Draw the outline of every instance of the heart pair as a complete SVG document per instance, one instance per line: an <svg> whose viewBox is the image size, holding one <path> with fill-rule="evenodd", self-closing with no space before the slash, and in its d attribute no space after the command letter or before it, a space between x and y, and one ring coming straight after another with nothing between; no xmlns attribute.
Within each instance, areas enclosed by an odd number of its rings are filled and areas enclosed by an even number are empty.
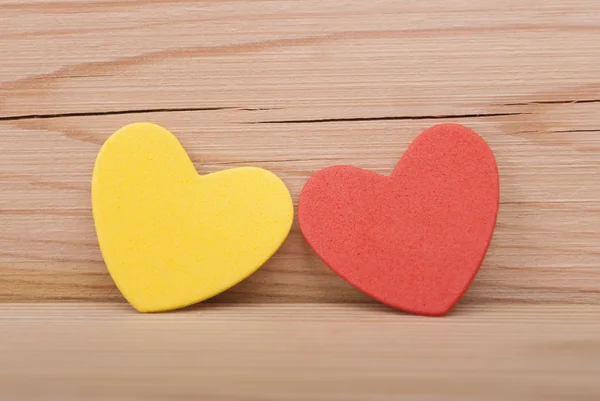
<svg viewBox="0 0 600 401"><path fill-rule="evenodd" d="M405 311L427 315L446 314L464 293L481 265L493 233L498 207L499 190L497 169L493 154L483 139L466 127L445 123L426 130L414 141L389 177L348 166L335 166L316 173L305 185L299 199L298 214L301 231L309 244L328 266L357 288L386 304ZM109 272L126 299L139 311L150 312L172 310L202 301L230 288L252 274L276 252L290 232L294 213L291 195L283 182L272 173L259 168L243 167L200 176L183 148L173 134L157 125L143 123L125 126L106 141L97 158L92 181L92 204L98 239Z"/></svg>

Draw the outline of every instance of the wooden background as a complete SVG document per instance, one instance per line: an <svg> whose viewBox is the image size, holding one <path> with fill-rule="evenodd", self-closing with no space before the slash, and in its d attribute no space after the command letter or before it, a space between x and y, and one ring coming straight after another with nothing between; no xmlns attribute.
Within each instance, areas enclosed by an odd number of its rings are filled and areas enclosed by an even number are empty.
<svg viewBox="0 0 600 401"><path fill-rule="evenodd" d="M600 400L600 3L596 0L438 0L434 1L128 0L0 0L0 399L13 400L345 400L590 400ZM95 236L90 205L90 180L95 157L103 141L119 127L138 120L162 124L177 135L202 174L245 164L271 169L287 183L296 202L301 187L311 174L331 164L351 164L387 175L415 136L434 123L455 122L470 126L486 139L496 155L501 179L501 206L493 241L481 271L457 308L445 318L423 318L392 311L367 298L328 270L309 249L296 226L276 256L249 279L207 303L174 314L138 315L124 301L105 270Z"/></svg>

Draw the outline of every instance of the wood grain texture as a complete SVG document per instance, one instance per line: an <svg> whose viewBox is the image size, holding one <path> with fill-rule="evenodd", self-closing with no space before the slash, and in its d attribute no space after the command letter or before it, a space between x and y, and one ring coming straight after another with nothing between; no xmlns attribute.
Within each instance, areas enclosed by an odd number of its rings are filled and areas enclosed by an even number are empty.
<svg viewBox="0 0 600 401"><path fill-rule="evenodd" d="M241 165L255 165L273 170L290 186L295 201L305 180L318 169L334 164L352 164L386 174L392 169L414 137L425 128L439 122L460 122L473 128L489 142L497 157L501 179L501 207L497 229L486 262L464 302L538 302L600 304L600 4L596 1L465 1L404 2L242 1L0 1L0 299L4 301L60 300L123 301L105 270L95 237L89 201L90 180L94 159L103 141L121 125L145 119L161 124L178 135L201 174ZM311 253L296 227L277 256L247 281L216 299L223 302L370 302L364 296L335 276Z"/></svg>
<svg viewBox="0 0 600 401"><path fill-rule="evenodd" d="M0 0L0 302L0 399L15 400L344 400L544 400L594 401L600 399L600 48L600 2L593 0L436 0L432 1L250 0ZM107 273L96 242L89 193L93 163L103 141L122 125L138 121L155 121L177 134L201 174L250 164L272 170L289 185L295 202L308 176L331 164L351 164L387 175L415 136L428 127L439 122L457 122L471 127L486 139L496 155L501 179L501 204L496 231L482 270L455 311L441 320L398 314L376 304L329 271L304 243L297 226L277 255L249 279L210 302L175 314L136 315L124 302Z"/></svg>

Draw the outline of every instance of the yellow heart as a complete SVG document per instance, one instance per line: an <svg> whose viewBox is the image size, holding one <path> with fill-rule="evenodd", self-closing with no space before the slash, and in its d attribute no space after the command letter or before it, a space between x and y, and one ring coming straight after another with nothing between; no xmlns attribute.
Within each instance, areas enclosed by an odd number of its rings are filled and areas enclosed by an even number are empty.
<svg viewBox="0 0 600 401"><path fill-rule="evenodd" d="M259 168L248 167L236 168L200 176L182 146L173 134L161 127L145 122L124 127L109 138L100 150L95 165L92 181L92 206L99 244L108 269L114 281L127 300L140 312L152 312L170 310L190 305L211 297L237 284L255 271L275 253L287 236L292 224L294 211L291 196L285 184L273 173Z"/></svg>

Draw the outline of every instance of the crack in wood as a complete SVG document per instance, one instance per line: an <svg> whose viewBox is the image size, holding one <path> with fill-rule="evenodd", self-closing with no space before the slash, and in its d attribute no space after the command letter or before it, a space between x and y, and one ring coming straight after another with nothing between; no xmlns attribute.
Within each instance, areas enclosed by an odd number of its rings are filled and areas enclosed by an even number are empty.
<svg viewBox="0 0 600 401"><path fill-rule="evenodd" d="M600 128L596 129L578 129L564 130L560 130L552 131L552 133L584 133L599 132L600 130Z"/></svg>
<svg viewBox="0 0 600 401"><path fill-rule="evenodd" d="M110 111L88 112L77 112L65 113L43 114L18 115L10 116L0 116L0 121L14 121L40 119L56 119L61 118L84 117L101 116L124 115L138 114L161 113L187 112L208 111L228 110L233 109L240 109L236 107L206 107L202 108L167 108L145 109L122 110Z"/></svg>
<svg viewBox="0 0 600 401"><path fill-rule="evenodd" d="M518 106L537 105L541 105L564 104L573 104L596 103L600 103L600 99L584 99L580 100L567 100L545 101L536 101L520 103L509 103L501 104L504 106Z"/></svg>
<svg viewBox="0 0 600 401"><path fill-rule="evenodd" d="M145 109L122 110L91 112L76 112L64 113L0 116L0 122L5 121L19 121L24 120L47 119L102 116L160 113L192 112L205 111L233 110L246 111L260 111L277 110L281 108L251 108L229 107L206 107L202 108L167 108ZM375 121L402 120L425 120L448 119L479 118L524 115L529 113L523 113L516 112L512 113L485 113L450 115L399 116L367 117L343 118L310 119L306 120L270 120L244 123L247 124L278 124L311 123L346 122Z"/></svg>
<svg viewBox="0 0 600 401"><path fill-rule="evenodd" d="M281 107L265 107L263 108L238 108L238 110L243 111L262 111L277 110L281 110L285 108Z"/></svg>
<svg viewBox="0 0 600 401"><path fill-rule="evenodd" d="M528 114L531 113L525 113L515 112L513 113L486 113L470 114L448 115L433 115L411 116L393 116L371 117L334 118L299 120L277 120L265 121L251 122L247 124L291 124L314 123L345 122L357 122L380 121L409 120L428 120L451 119L479 118L513 116Z"/></svg>

